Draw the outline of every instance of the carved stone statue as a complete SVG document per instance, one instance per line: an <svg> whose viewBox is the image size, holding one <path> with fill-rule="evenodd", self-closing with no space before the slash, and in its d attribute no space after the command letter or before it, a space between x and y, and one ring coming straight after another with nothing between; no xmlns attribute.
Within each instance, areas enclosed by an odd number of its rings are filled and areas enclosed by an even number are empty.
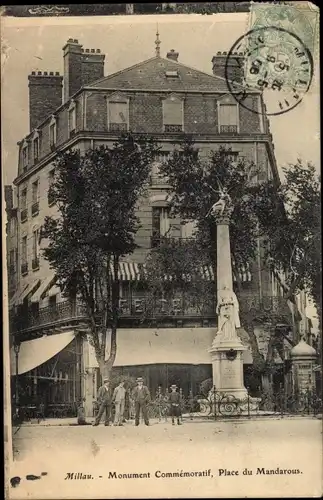
<svg viewBox="0 0 323 500"><path fill-rule="evenodd" d="M233 291L228 289L227 287L224 287L218 291L218 301L216 311L218 315L218 334L221 334L225 340L232 340L235 336L235 329L240 327L239 310L239 306L238 301L236 295Z"/></svg>
<svg viewBox="0 0 323 500"><path fill-rule="evenodd" d="M223 216L226 208L230 210L231 212L232 204L232 200L228 192L227 188L223 187L220 191L220 196L219 200L215 203L213 204L206 217L208 217L211 215L216 217L219 216Z"/></svg>

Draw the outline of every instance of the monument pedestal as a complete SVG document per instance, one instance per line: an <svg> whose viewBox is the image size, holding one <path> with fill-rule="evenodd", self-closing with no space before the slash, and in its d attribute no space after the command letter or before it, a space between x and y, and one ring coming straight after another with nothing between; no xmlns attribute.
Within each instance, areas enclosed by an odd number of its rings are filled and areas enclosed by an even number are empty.
<svg viewBox="0 0 323 500"><path fill-rule="evenodd" d="M222 393L234 396L238 399L245 399L248 394L243 382L243 351L247 350L247 347L243 345L239 337L229 340L222 339L221 334L216 336L209 351L211 355L212 364L213 382L217 393Z"/></svg>

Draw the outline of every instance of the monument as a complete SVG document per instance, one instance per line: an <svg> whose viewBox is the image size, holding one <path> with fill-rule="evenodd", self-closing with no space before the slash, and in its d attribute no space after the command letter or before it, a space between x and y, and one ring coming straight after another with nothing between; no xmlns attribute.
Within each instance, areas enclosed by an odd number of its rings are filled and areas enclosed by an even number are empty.
<svg viewBox="0 0 323 500"><path fill-rule="evenodd" d="M237 334L237 328L240 328L239 310L239 306L237 298L233 290L233 283L231 259L229 225L231 216L234 209L231 198L226 188L222 188L220 192L220 198L211 208L207 216L214 217L217 227L217 305L218 325L216 334L209 352L211 355L212 363L213 383L218 393L225 393L238 399L244 400L247 396L247 392L243 382L243 352L248 348L244 346Z"/></svg>

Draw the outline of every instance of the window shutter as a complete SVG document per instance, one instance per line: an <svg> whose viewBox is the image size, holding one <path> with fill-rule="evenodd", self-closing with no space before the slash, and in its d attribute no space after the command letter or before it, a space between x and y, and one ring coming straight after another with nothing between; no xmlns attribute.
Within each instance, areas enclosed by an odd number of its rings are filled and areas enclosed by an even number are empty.
<svg viewBox="0 0 323 500"><path fill-rule="evenodd" d="M183 102L178 100L172 100L171 99L163 101L163 111L164 125L178 125L182 126L182 112Z"/></svg>
<svg viewBox="0 0 323 500"><path fill-rule="evenodd" d="M127 103L123 102L110 102L109 108L110 116L110 123L118 123L118 124L122 123L127 124L128 122L128 107Z"/></svg>
<svg viewBox="0 0 323 500"><path fill-rule="evenodd" d="M220 106L220 123L221 125L236 126L238 121L237 110L237 106L234 104L223 104L221 105Z"/></svg>

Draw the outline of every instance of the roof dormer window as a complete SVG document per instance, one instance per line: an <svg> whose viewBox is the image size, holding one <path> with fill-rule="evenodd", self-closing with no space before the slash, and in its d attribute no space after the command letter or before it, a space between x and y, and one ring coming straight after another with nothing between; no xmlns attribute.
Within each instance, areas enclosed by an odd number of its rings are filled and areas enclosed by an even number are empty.
<svg viewBox="0 0 323 500"><path fill-rule="evenodd" d="M179 75L177 70L173 71L166 71L165 75L166 75L167 78L179 78Z"/></svg>

